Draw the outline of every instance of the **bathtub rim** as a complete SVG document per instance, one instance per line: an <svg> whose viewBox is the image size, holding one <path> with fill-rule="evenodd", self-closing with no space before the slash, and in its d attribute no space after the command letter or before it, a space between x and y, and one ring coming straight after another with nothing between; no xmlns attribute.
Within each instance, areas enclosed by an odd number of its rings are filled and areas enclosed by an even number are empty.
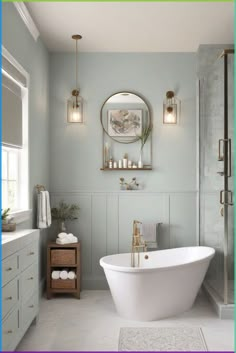
<svg viewBox="0 0 236 353"><path fill-rule="evenodd" d="M192 246L188 247L184 247L168 249L158 250L147 252L140 252L140 255L143 254L153 253L161 251L166 251L170 250L183 249L202 248L207 249L211 252L205 257L198 260L190 261L186 263L164 267L153 267L145 268L120 266L109 264L108 264L103 260L107 257L109 257L114 255L118 255L120 254L107 255L101 258L99 262L101 267L103 267L104 271L107 270L112 270L116 272L140 273L149 272L159 272L178 269L180 268L193 266L193 265L202 263L208 261L209 261L214 257L215 253L216 252L214 248L205 246ZM124 254L122 255L127 254L131 256L131 253L121 253Z"/></svg>

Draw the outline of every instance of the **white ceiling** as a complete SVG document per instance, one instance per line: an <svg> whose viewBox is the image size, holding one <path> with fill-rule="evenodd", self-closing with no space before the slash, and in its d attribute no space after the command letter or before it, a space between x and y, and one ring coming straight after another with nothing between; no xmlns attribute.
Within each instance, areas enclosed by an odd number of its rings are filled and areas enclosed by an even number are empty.
<svg viewBox="0 0 236 353"><path fill-rule="evenodd" d="M31 2L26 4L40 32L42 38L50 51L75 51L74 41L70 38L72 34L80 34L84 37L79 43L79 51L92 52L195 52L200 44L233 44L233 25L234 15L233 2L169 2L164 2Z"/></svg>

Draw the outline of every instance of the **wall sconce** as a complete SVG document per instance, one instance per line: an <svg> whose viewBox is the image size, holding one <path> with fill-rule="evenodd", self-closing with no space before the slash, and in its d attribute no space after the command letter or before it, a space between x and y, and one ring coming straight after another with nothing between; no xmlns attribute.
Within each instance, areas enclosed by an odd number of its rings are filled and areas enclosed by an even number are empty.
<svg viewBox="0 0 236 353"><path fill-rule="evenodd" d="M177 123L179 116L179 109L180 103L178 99L175 96L173 91L167 91L166 94L166 99L164 100L163 107L163 124L168 124L170 125L177 124Z"/></svg>
<svg viewBox="0 0 236 353"><path fill-rule="evenodd" d="M82 37L83 36L76 34L78 35L72 35L72 40L73 38L76 42L76 88L72 90L72 95L70 99L68 100L67 105L67 122L70 123L83 123L83 99L79 94L80 92L78 86L78 42Z"/></svg>

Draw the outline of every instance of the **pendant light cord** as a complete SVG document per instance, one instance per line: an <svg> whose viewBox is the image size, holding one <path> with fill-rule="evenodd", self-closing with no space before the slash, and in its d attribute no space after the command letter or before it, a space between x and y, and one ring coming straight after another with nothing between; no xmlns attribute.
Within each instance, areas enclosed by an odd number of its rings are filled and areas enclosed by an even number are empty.
<svg viewBox="0 0 236 353"><path fill-rule="evenodd" d="M76 88L78 91L78 69L77 65L78 57L78 39L76 39Z"/></svg>

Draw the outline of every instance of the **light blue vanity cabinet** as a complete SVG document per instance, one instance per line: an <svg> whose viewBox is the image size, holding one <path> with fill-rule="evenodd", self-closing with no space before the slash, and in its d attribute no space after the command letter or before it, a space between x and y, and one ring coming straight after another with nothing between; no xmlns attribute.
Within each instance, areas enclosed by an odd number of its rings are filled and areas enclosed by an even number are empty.
<svg viewBox="0 0 236 353"><path fill-rule="evenodd" d="M38 303L39 291L39 230L29 230L19 231L12 233L2 233L2 351L13 351L21 340L31 323L37 317L39 305Z"/></svg>

